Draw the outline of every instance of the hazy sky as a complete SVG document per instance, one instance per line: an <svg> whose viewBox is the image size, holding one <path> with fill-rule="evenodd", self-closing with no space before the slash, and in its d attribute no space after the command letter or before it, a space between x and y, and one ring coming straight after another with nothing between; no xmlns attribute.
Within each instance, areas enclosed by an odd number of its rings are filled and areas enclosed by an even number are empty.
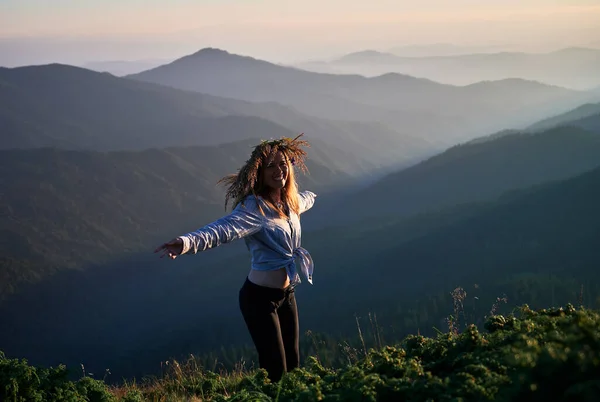
<svg viewBox="0 0 600 402"><path fill-rule="evenodd" d="M369 49L386 50L394 46L410 44L449 43L468 45L508 44L526 50L544 50L573 45L600 46L600 0L273 0L0 0L0 65L8 66L56 61L74 64L97 60L165 58L173 59L208 46L278 62L288 62L341 55L347 52Z"/></svg>

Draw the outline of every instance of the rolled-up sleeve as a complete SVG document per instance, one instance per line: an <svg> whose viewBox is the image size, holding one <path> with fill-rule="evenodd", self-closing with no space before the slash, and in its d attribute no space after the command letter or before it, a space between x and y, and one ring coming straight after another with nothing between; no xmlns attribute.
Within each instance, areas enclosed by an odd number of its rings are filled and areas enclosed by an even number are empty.
<svg viewBox="0 0 600 402"><path fill-rule="evenodd" d="M317 196L316 194L310 191L304 191L299 193L299 204L300 214L307 211L308 210L314 205L315 199Z"/></svg>
<svg viewBox="0 0 600 402"><path fill-rule="evenodd" d="M244 207L240 204L229 214L195 231L186 234L178 237L183 240L183 247L182 254L189 253L197 253L253 234L259 231L263 224L263 216L253 208L255 201L246 201Z"/></svg>

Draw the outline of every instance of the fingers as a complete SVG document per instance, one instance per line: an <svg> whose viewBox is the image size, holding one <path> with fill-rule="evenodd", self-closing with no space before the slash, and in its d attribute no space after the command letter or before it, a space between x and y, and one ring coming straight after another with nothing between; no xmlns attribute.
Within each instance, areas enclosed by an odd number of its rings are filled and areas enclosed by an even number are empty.
<svg viewBox="0 0 600 402"><path fill-rule="evenodd" d="M162 250L168 250L169 247L173 245L173 241L169 241L171 242L164 243L156 248L155 250L155 254L156 253Z"/></svg>
<svg viewBox="0 0 600 402"><path fill-rule="evenodd" d="M177 254L170 250L169 249L169 244L165 243L155 249L155 253L161 252L160 256L158 257L163 258L168 255L173 261L176 257L177 259Z"/></svg>
<svg viewBox="0 0 600 402"><path fill-rule="evenodd" d="M160 253L160 259L167 255L173 260L177 258L178 254L181 250L180 241L179 239L174 239L157 247L153 253Z"/></svg>

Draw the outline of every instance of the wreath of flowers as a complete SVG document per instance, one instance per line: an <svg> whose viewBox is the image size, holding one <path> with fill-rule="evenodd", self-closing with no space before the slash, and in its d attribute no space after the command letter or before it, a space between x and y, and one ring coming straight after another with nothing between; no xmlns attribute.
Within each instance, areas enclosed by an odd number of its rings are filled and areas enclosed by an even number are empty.
<svg viewBox="0 0 600 402"><path fill-rule="evenodd" d="M262 140L260 144L256 145L250 157L238 171L238 173L229 175L219 180L218 184L228 185L225 196L225 209L231 199L234 206L241 202L245 197L251 194L256 196L256 188L259 176L259 172L264 162L280 150L294 167L298 167L304 174L308 170L304 162L306 157L306 151L301 147L310 147L308 141L299 139L303 136L303 133L294 138L282 137L280 139Z"/></svg>

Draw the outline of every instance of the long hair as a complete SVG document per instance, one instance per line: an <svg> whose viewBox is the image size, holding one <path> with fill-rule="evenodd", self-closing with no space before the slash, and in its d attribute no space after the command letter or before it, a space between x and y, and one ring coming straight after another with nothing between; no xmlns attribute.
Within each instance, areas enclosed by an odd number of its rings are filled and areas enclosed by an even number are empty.
<svg viewBox="0 0 600 402"><path fill-rule="evenodd" d="M300 134L293 139L283 137L277 140L263 141L255 147L250 157L237 173L228 175L220 179L218 183L228 186L225 197L225 210L231 200L233 209L249 195L259 196L264 190L262 179L263 166L270 157L275 155L278 151L282 152L288 165L288 178L281 194L282 201L291 212L299 213L298 196L298 189L294 171L294 167L298 167L304 172L308 171L304 162L307 152L301 147L311 147L307 141L298 139L304 134ZM281 215L284 214L274 207L269 200L264 200ZM259 210L264 216L264 212L258 202Z"/></svg>

